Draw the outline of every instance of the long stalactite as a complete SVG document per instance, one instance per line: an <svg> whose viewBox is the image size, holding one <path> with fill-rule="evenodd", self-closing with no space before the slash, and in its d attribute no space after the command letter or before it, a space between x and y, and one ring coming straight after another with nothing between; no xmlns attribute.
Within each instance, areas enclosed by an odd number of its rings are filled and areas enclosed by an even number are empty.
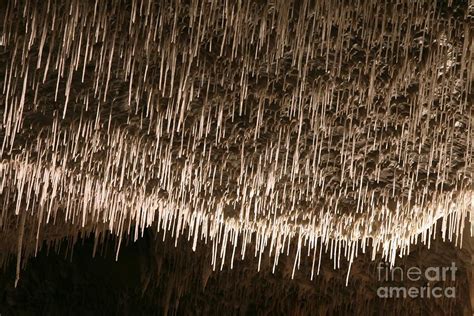
<svg viewBox="0 0 474 316"><path fill-rule="evenodd" d="M21 260L23 243L29 242L37 252L47 226L66 223L75 227L64 232L67 237L84 230L97 235L108 230L120 238L132 234L135 240L149 227L154 227L164 239L183 236L192 241L193 249L202 241L212 245L212 264L215 269L249 255L273 257L274 270L280 257L296 247L292 275L299 268L302 256L314 256L311 278L318 273L321 252L329 253L337 268L343 259L351 264L361 251L369 251L394 265L396 257L406 255L414 243L429 244L441 222L441 238L460 243L466 218L471 219L474 202L473 174L474 170L474 4L463 1L311 1L183 0L63 1L7 0L0 30L0 206L0 232L17 227L19 245L11 245ZM25 216L34 239L23 238Z"/></svg>

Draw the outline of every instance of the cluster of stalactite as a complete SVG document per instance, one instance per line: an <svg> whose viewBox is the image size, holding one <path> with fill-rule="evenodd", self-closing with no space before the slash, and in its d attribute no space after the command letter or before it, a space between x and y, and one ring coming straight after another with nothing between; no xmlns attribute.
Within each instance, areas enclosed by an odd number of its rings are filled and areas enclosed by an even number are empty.
<svg viewBox="0 0 474 316"><path fill-rule="evenodd" d="M245 258L247 245L252 245L252 254L259 258L268 249L276 267L280 256L295 246L293 274L306 252L314 257L311 276L318 272L321 252L328 252L338 268L343 257L350 262L368 247L393 264L396 256L406 254L415 241L429 244L439 218L442 238L457 239L473 206L474 108L474 6L464 1L288 1L152 0L94 1L17 0L4 3L0 36L0 116L0 230L6 231L14 215L20 259L26 222L33 218L38 241L45 226L61 220L92 232L108 230L120 237L133 233L135 240L150 225L175 240L184 233L194 246L202 240L213 245L212 265L216 268L238 256Z"/></svg>

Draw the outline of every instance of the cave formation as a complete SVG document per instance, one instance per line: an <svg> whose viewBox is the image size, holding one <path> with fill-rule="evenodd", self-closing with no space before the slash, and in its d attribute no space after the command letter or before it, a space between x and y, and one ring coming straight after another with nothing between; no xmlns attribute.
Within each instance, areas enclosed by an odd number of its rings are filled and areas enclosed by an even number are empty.
<svg viewBox="0 0 474 316"><path fill-rule="evenodd" d="M374 315L381 314L473 315L474 311L474 179L474 4L472 0L421 1L331 0L83 0L0 0L0 254L2 294L0 305L1 314L197 314ZM395 298L380 296L379 288L385 286L454 289L456 296ZM380 271L407 271L414 267L423 271L456 264L456 277L380 280Z"/></svg>

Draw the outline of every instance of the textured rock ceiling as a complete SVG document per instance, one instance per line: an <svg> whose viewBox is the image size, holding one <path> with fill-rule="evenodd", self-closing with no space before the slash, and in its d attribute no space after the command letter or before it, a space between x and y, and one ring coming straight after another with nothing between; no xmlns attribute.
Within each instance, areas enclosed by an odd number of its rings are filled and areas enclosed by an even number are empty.
<svg viewBox="0 0 474 316"><path fill-rule="evenodd" d="M328 253L338 268L346 260L350 265L359 254L368 250L393 264L396 256L409 253L411 243L429 243L436 231L444 238L459 242L465 221L473 210L474 134L474 5L464 1L262 1L179 0L163 1L44 1L22 0L2 2L0 17L0 118L0 224L3 258L15 253L19 260L34 253L43 241L107 231L121 237L129 235L136 239L150 226L164 238L176 239L183 233L193 247L212 247L211 261L215 268L233 264L236 257L253 256L270 256L276 266L280 256L291 252L294 262L292 274L300 267L301 257L309 254L314 258L309 278L319 271L320 252Z"/></svg>

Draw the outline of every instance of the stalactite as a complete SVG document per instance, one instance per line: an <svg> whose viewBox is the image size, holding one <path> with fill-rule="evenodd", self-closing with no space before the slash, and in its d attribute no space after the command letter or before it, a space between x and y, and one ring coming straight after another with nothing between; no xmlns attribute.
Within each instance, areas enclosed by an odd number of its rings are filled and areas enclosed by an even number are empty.
<svg viewBox="0 0 474 316"><path fill-rule="evenodd" d="M393 266L397 254L405 254L421 233L421 242L429 245L436 222L441 221L443 238L458 240L462 233L462 224L473 208L473 163L472 40L473 32L468 23L472 7L453 1L457 14L451 15L431 1L383 3L373 0L353 4L318 1L231 2L193 0L186 4L179 1L58 2L53 0L43 3L25 0L8 3L0 35L1 121L0 177L1 228L7 216L34 217L37 224L36 249L45 226L54 225L58 218L74 225L76 231L85 230L99 235L108 229L121 239L133 233L135 241L149 226L176 240L187 230L195 248L200 239L213 245L212 266L222 268L229 255L227 247L232 246L231 267L237 245L241 245L241 257L245 257L247 244L255 245L254 254L260 261L269 248L275 268L280 258L296 246L292 277L298 269L305 250L313 255L311 278L320 271L322 251L328 251L337 269L345 259L352 265L361 246L364 252L370 239L374 257L377 252ZM320 262L315 267L318 245Z"/></svg>

